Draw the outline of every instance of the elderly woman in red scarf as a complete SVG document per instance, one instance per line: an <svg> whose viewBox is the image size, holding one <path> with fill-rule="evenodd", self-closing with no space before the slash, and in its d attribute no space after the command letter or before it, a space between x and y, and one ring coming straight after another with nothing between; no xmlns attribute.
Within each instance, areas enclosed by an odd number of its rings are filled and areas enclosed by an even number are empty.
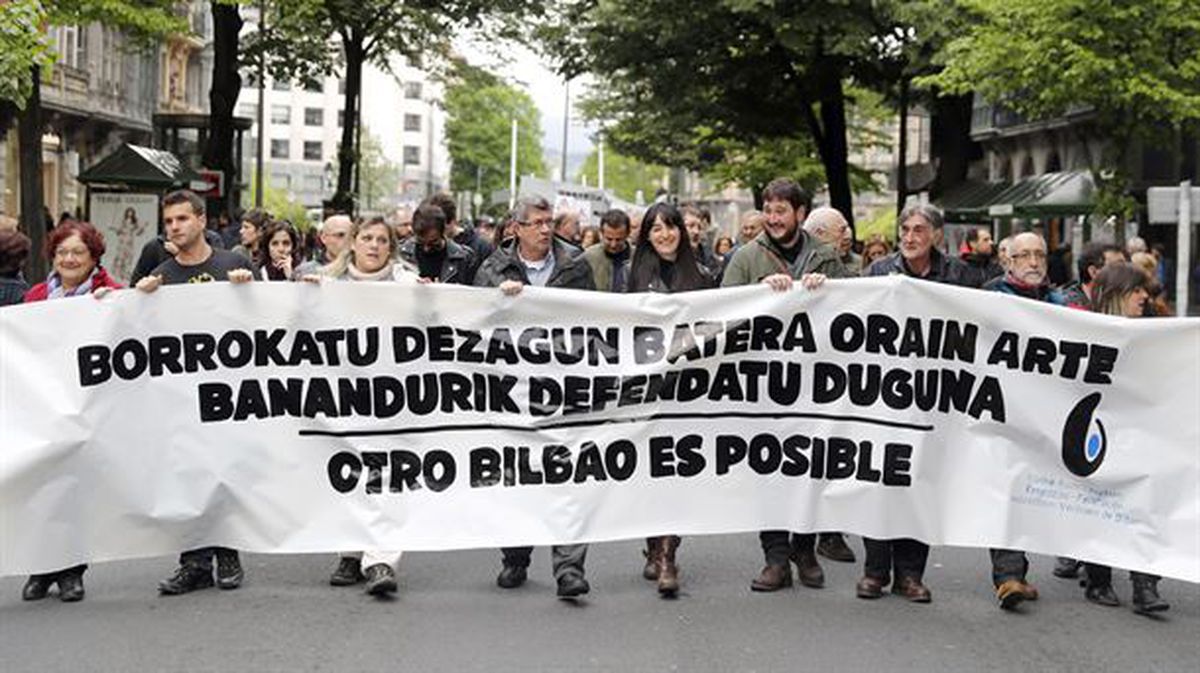
<svg viewBox="0 0 1200 673"><path fill-rule="evenodd" d="M101 266L100 261L105 251L103 236L88 222L66 221L49 232L45 252L52 269L47 279L31 288L24 297L25 302L80 296L122 287ZM87 565L80 565L48 573L31 575L22 592L23 600L39 600L46 597L53 586L58 584L58 597L65 602L81 601L84 596L83 575Z"/></svg>

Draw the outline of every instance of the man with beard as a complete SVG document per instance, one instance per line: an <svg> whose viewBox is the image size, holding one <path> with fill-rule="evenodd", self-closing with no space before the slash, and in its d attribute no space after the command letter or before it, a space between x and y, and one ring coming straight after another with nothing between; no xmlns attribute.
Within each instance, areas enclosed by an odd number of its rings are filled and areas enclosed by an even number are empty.
<svg viewBox="0 0 1200 673"><path fill-rule="evenodd" d="M632 245L628 241L630 229L630 218L623 210L613 209L606 212L601 218L600 232L602 244L590 247L582 255L592 270L594 284L597 290L604 292L624 292L627 284Z"/></svg>
<svg viewBox="0 0 1200 673"><path fill-rule="evenodd" d="M413 235L399 245L398 258L418 269L419 277L436 282L466 285L472 285L477 265L475 253L470 249L446 237L448 218L441 207L431 199L418 207L413 216Z"/></svg>
<svg viewBox="0 0 1200 673"><path fill-rule="evenodd" d="M1005 270L996 259L996 251L992 235L989 229L985 227L972 227L967 234L966 241L967 249L962 255L962 261L979 275L981 284L1004 275Z"/></svg>
<svg viewBox="0 0 1200 673"><path fill-rule="evenodd" d="M765 282L774 287L782 287L809 274L819 274L831 278L851 277L840 261L838 251L805 232L801 225L811 208L811 197L793 179L781 178L768 183L763 193L765 219L762 232L735 252L726 266L721 285L725 287ZM775 591L792 585L790 561L796 563L800 582L811 589L824 586L824 573L817 560L815 549L816 535L812 533L792 534L788 531L774 530L759 533L766 564L758 577L752 581L751 588L755 591Z"/></svg>

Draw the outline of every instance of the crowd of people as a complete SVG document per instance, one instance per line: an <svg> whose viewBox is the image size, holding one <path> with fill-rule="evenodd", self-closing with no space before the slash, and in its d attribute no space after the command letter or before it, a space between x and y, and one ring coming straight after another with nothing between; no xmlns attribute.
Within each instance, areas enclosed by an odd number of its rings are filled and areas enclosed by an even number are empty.
<svg viewBox="0 0 1200 673"><path fill-rule="evenodd" d="M618 293L671 293L762 283L779 292L797 285L817 292L827 279L894 275L1003 293L1067 308L1131 317L1164 314L1155 263L1142 242L1131 240L1133 255L1114 245L1089 244L1078 257L1076 282L1052 285L1047 242L1036 232L1017 233L994 245L988 228L972 231L959 257L940 250L944 216L934 205L910 205L899 214L897 249L881 239L867 240L857 251L845 216L831 207L813 208L811 197L792 179L777 179L765 187L762 208L741 217L738 241L707 238L712 223L705 208L659 201L636 216L616 209L603 214L596 229L582 227L575 213L556 213L542 197L523 198L502 223L462 227L452 198L436 194L420 204L404 222L330 215L309 242L292 224L255 209L221 228L208 226L204 200L185 190L166 195L162 202L163 234L143 248L131 283L138 291L153 292L161 285L206 282L352 282L449 283L489 288L514 296L527 285ZM105 243L99 232L87 223L68 219L51 230L44 253L52 268L47 278L30 289L19 272L30 252L29 238L14 230L0 231L0 305L93 294L96 298L120 288L103 269ZM750 586L753 591L772 592L793 585L792 565L802 586L820 589L826 582L818 557L853 563L857 557L840 532L804 533L775 530L759 534L765 564ZM923 578L930 547L919 539L865 539L864 571L854 590L861 599L880 599L887 589L909 601L928 604L933 597ZM236 589L245 577L236 549L211 547L183 552L176 571L158 585L161 594L172 595L209 587ZM329 583L340 586L363 584L370 595L395 593L400 550L364 550L341 554ZM991 556L996 600L1006 610L1040 595L1028 578L1028 560L1021 550L992 549ZM680 590L679 535L665 534L647 539L642 574L666 598ZM551 555L558 596L571 599L590 592L585 576L586 544L553 545ZM1085 599L1101 605L1118 605L1110 567L1060 557L1053 574L1072 579L1084 570ZM44 599L56 584L62 601L82 600L84 565L31 576L22 591L26 600ZM497 585L511 590L526 582L532 547L503 548ZM1134 611L1157 613L1170 607L1158 594L1158 577L1131 572Z"/></svg>

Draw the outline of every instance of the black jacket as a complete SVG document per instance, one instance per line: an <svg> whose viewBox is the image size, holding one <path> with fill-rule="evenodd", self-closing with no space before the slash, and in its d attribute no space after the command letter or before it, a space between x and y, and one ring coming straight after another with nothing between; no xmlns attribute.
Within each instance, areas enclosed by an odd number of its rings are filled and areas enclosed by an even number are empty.
<svg viewBox="0 0 1200 673"><path fill-rule="evenodd" d="M883 258L876 260L868 269L865 275L869 277L902 274L915 278L939 283L978 288L982 286L981 274L969 267L958 259L944 255L935 248L931 250L931 269L927 276L919 276L913 273L905 262L901 252L897 251Z"/></svg>
<svg viewBox="0 0 1200 673"><path fill-rule="evenodd" d="M449 239L446 243L446 257L437 282L444 283L466 285L472 285L478 266L477 257L473 251ZM416 253L416 242L414 238L409 238L401 244L398 250L398 256L404 261L415 267L420 268Z"/></svg>
<svg viewBox="0 0 1200 673"><path fill-rule="evenodd" d="M578 253L578 249L558 239L552 239L551 254L555 255L555 268L546 286L550 287L595 290L591 267L585 259ZM517 241L513 240L498 247L480 266L476 274L474 285L482 287L498 287L504 280L513 280L526 284L530 284L524 265L516 254Z"/></svg>

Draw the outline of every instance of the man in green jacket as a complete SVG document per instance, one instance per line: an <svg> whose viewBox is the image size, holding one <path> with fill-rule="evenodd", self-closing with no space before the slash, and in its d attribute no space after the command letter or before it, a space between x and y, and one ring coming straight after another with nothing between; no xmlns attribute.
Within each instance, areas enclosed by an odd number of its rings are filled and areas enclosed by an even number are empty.
<svg viewBox="0 0 1200 673"><path fill-rule="evenodd" d="M786 289L796 280L812 275L834 278L852 277L841 262L839 252L804 231L801 225L811 208L811 196L793 180L781 177L768 184L763 193L763 209L766 219L763 231L754 239L737 250L725 268L722 286L727 287L764 282L776 289ZM789 561L796 562L800 583L812 588L821 588L824 583L824 575L815 554L815 534L810 533L793 535L787 531L761 531L760 538L766 563L759 577L753 580L751 588L756 591L774 591L792 585L792 576Z"/></svg>

